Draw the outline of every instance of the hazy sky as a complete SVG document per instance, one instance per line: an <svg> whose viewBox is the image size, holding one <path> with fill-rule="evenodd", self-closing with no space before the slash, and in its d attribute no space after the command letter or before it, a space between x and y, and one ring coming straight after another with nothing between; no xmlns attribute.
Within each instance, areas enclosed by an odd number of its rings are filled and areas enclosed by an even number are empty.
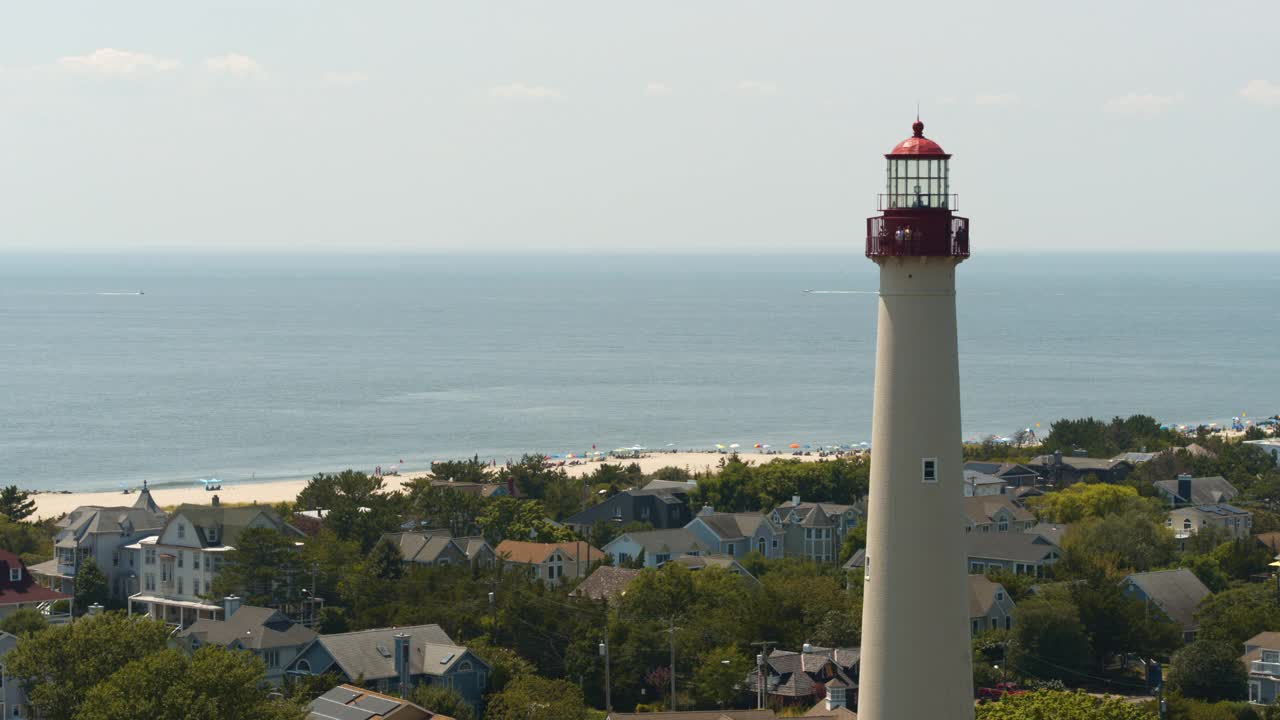
<svg viewBox="0 0 1280 720"><path fill-rule="evenodd" d="M953 154L953 181L977 251L1078 249L1274 250L1278 247L1274 210L1280 193L1280 2L1261 2L722 2L686 0L630 2L235 2L6 2L0 12L0 249L543 250L786 252L857 248L884 180L883 153L908 134L918 100L929 134Z"/></svg>

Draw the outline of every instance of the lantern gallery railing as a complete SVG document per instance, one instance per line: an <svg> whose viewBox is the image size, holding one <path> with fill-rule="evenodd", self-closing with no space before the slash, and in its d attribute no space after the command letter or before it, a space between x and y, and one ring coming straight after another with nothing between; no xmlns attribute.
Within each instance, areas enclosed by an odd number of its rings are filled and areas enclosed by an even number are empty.
<svg viewBox="0 0 1280 720"><path fill-rule="evenodd" d="M868 257L917 256L969 257L969 222L967 218L945 215L934 217L912 214L908 216L878 216L867 219L866 253Z"/></svg>
<svg viewBox="0 0 1280 720"><path fill-rule="evenodd" d="M905 209L939 209L955 211L959 210L958 194L934 194L915 192L908 192L894 193L883 193L877 195L877 207L878 211Z"/></svg>

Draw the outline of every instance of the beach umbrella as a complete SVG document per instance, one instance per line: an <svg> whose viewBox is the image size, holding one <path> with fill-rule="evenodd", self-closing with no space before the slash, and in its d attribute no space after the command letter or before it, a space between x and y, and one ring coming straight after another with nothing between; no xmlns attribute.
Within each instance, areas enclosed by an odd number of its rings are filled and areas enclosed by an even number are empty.
<svg viewBox="0 0 1280 720"><path fill-rule="evenodd" d="M796 443L791 443L788 447L792 449L798 449L801 447L800 444Z"/></svg>
<svg viewBox="0 0 1280 720"><path fill-rule="evenodd" d="M765 449L767 449L771 448L771 445L767 444L763 444L761 447Z"/></svg>
<svg viewBox="0 0 1280 720"><path fill-rule="evenodd" d="M810 449L813 447L809 444L805 444L801 447L804 449Z"/></svg>
<svg viewBox="0 0 1280 720"><path fill-rule="evenodd" d="M671 448L676 447L676 444L674 443L669 443L665 446Z"/></svg>
<svg viewBox="0 0 1280 720"><path fill-rule="evenodd" d="M716 446L715 447L720 450L726 449L726 446L722 444L718 443L714 445Z"/></svg>
<svg viewBox="0 0 1280 720"><path fill-rule="evenodd" d="M754 446L754 448L758 449L762 448L762 444L760 443L755 443Z"/></svg>
<svg viewBox="0 0 1280 720"><path fill-rule="evenodd" d="M740 444L736 443L732 443L729 447L733 449L737 449L740 448Z"/></svg>

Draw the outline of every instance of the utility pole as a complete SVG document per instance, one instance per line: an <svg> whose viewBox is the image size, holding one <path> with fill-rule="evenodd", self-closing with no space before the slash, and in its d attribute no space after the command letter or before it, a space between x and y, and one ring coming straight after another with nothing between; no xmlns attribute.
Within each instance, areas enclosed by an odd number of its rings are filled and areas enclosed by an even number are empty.
<svg viewBox="0 0 1280 720"><path fill-rule="evenodd" d="M777 644L777 641L767 641L752 642L751 645L760 647L761 651L757 655L757 677L758 681L757 694L757 709L763 709L767 693L766 681L767 677L764 669L769 654L770 646Z"/></svg>
<svg viewBox="0 0 1280 720"><path fill-rule="evenodd" d="M606 713L612 713L611 694L610 667L610 660L607 636L603 641L599 643L599 650L600 654L604 659Z"/></svg>
<svg viewBox="0 0 1280 720"><path fill-rule="evenodd" d="M676 709L676 677L675 654L675 632L677 628L674 624L675 617L673 614L670 618L669 630L670 636L670 670L671 692L670 707L673 713Z"/></svg>

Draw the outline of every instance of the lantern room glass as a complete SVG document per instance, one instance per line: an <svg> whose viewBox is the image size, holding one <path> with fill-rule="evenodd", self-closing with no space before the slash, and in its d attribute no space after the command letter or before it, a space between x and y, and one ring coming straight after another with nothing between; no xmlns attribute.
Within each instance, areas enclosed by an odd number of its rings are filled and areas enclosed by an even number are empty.
<svg viewBox="0 0 1280 720"><path fill-rule="evenodd" d="M949 209L949 177L948 160L941 158L890 158L887 162L887 183L888 209L924 208Z"/></svg>

